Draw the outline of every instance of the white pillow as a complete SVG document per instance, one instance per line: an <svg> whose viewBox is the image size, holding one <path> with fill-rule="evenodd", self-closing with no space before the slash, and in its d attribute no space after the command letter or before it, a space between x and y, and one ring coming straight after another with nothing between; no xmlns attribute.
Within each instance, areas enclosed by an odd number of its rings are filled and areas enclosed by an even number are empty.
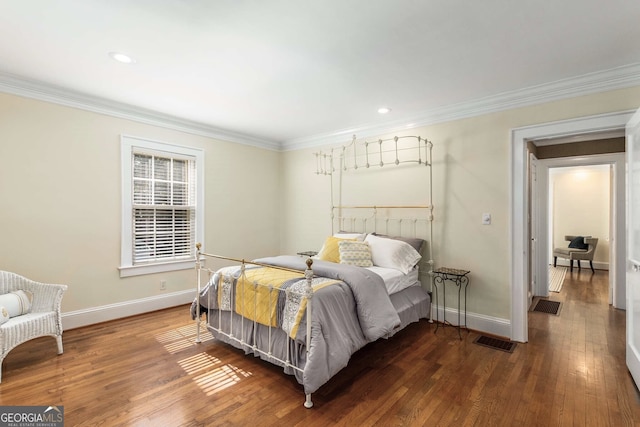
<svg viewBox="0 0 640 427"><path fill-rule="evenodd" d="M365 242L346 240L342 240L338 242L339 250L340 263L364 267L373 267L371 252L369 244Z"/></svg>
<svg viewBox="0 0 640 427"><path fill-rule="evenodd" d="M5 308L7 310L9 317L13 317L28 313L31 309L32 298L33 294L30 291L18 290L6 294L0 295L0 306Z"/></svg>
<svg viewBox="0 0 640 427"><path fill-rule="evenodd" d="M10 319L9 314L6 308L1 306L0 307L0 325L1 325L5 323Z"/></svg>
<svg viewBox="0 0 640 427"><path fill-rule="evenodd" d="M422 257L410 244L403 241L379 237L369 234L364 240L370 245L372 257L372 261L375 266L397 269L405 274L409 273Z"/></svg>

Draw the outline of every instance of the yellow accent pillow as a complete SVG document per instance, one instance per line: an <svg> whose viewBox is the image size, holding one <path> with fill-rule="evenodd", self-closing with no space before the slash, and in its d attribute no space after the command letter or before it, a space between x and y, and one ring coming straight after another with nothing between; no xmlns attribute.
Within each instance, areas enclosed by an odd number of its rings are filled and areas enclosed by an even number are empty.
<svg viewBox="0 0 640 427"><path fill-rule="evenodd" d="M339 242L343 240L357 240L355 239L343 239L331 236L326 239L322 248L319 254L318 253L318 258L322 260L336 263L340 263Z"/></svg>

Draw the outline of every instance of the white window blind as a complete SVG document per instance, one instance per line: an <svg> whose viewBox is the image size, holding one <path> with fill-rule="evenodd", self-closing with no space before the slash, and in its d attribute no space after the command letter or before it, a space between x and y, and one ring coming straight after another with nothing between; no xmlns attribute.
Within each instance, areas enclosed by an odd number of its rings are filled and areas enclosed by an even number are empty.
<svg viewBox="0 0 640 427"><path fill-rule="evenodd" d="M168 144L127 136L123 136L121 157L122 167L122 241L120 273L121 277L191 268L195 259L195 242L202 242L204 234L204 180L203 176L204 154L202 150Z"/></svg>
<svg viewBox="0 0 640 427"><path fill-rule="evenodd" d="M133 265L156 261L177 260L192 257L194 253L195 241L195 214L196 210L195 189L195 161L191 159L172 158L164 155L133 153L133 203L132 207L133 223Z"/></svg>

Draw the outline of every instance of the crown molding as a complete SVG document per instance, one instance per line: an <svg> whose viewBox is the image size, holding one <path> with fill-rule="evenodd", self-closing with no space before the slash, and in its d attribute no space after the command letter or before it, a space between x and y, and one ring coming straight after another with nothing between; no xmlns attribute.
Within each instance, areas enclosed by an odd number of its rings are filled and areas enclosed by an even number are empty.
<svg viewBox="0 0 640 427"><path fill-rule="evenodd" d="M425 111L421 113L394 121L360 126L353 128L284 141L280 146L283 151L301 149L333 144L344 144L349 142L354 134L361 138L365 138L422 127L439 123L473 117L496 112L554 101L640 85L640 62L611 69L586 74L574 77L503 93L470 101L441 107Z"/></svg>
<svg viewBox="0 0 640 427"><path fill-rule="evenodd" d="M616 68L595 72L469 101L432 109L396 120L373 124L363 124L356 127L279 142L231 131L142 108L97 97L5 73L0 72L0 92L12 94L107 115L215 139L278 151L296 150L326 145L348 143L354 134L361 138L365 138L422 127L439 123L456 120L563 99L575 97L640 85L640 62Z"/></svg>
<svg viewBox="0 0 640 427"><path fill-rule="evenodd" d="M262 148L279 151L281 147L279 142L264 139L236 132L226 130L194 121L187 120L155 111L109 100L66 89L61 87L19 77L11 74L0 72L0 92L16 95L88 111L179 131L205 137Z"/></svg>

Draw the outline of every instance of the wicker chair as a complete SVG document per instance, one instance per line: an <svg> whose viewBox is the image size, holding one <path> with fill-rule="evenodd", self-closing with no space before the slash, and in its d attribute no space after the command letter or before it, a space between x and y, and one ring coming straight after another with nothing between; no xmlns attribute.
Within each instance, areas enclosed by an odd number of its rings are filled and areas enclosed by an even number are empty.
<svg viewBox="0 0 640 427"><path fill-rule="evenodd" d="M17 346L32 339L44 336L51 336L56 339L58 355L63 353L62 335L63 331L61 317L61 303L63 294L67 288L67 285L46 284L33 281L12 272L0 271L0 295L19 290L30 291L33 295L31 309L29 313L10 318L6 323L0 325L0 383L2 379L2 362L9 352Z"/></svg>

